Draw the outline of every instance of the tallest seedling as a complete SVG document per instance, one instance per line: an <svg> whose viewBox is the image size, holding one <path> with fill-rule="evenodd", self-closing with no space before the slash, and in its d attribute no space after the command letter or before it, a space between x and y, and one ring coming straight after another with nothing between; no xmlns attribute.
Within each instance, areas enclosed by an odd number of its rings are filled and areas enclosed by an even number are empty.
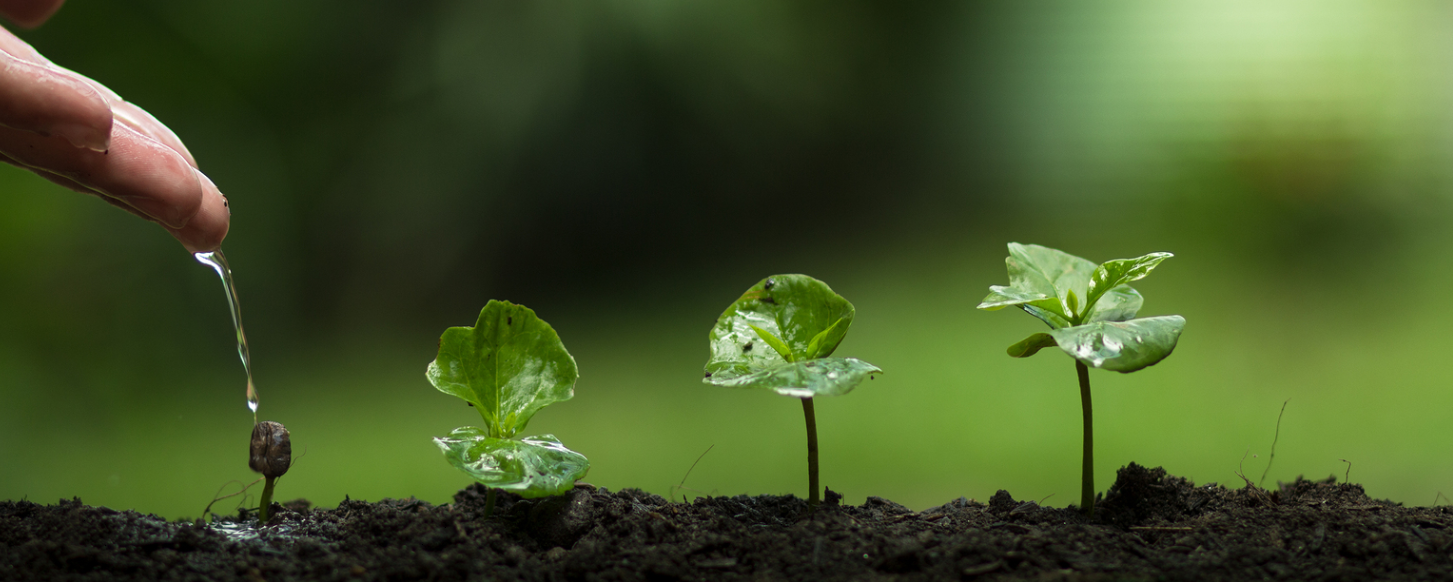
<svg viewBox="0 0 1453 582"><path fill-rule="evenodd" d="M1144 298L1127 284L1142 278L1172 254L1154 253L1131 259L1112 260L1098 266L1087 260L1047 247L1009 243L1006 262L1011 283L1007 286L991 286L991 292L977 308L992 311L1015 305L1049 325L1050 332L1034 334L1007 349L1011 357L1030 357L1043 348L1056 346L1075 359L1083 410L1082 512L1093 516L1095 493L1093 475L1093 422L1088 367L1130 373L1157 363L1172 353L1186 321L1178 315L1135 319Z"/></svg>

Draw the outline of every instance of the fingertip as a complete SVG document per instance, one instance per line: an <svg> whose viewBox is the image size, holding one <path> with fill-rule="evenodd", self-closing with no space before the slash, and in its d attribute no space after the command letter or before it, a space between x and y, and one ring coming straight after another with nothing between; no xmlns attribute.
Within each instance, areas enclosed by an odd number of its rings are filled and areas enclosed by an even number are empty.
<svg viewBox="0 0 1453 582"><path fill-rule="evenodd" d="M38 27L49 19L63 4L64 0L15 1L10 0L0 2L0 11L7 19L24 28L28 29Z"/></svg>
<svg viewBox="0 0 1453 582"><path fill-rule="evenodd" d="M230 227L230 214L229 205L225 198L206 175L197 170L196 174L202 186L202 201L197 213L182 228L167 228L191 253L212 251L217 249L225 238Z"/></svg>

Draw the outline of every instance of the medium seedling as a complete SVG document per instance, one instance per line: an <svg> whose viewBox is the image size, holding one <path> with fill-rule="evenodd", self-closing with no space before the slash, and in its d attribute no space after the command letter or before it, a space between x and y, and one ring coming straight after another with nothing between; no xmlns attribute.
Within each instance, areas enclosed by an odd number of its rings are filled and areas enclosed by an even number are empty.
<svg viewBox="0 0 1453 582"><path fill-rule="evenodd" d="M441 338L437 359L429 364L426 377L440 391L463 399L479 412L486 428L462 427L434 440L449 462L487 488L485 516L492 513L498 488L529 498L566 494L590 469L587 458L564 447L553 435L518 437L534 414L547 405L572 398L578 373L575 361L566 350L553 328L528 308L503 301L490 300L480 314L475 327L449 327Z"/></svg>
<svg viewBox="0 0 1453 582"><path fill-rule="evenodd" d="M766 389L801 400L807 427L809 490L809 505L819 505L818 450L813 397L846 394L873 374L883 373L878 367L855 358L829 358L845 336L856 314L853 305L819 280L803 275L778 275L764 279L750 288L724 311L710 333L711 356L705 368L705 383L725 387Z"/></svg>
<svg viewBox="0 0 1453 582"><path fill-rule="evenodd" d="M1092 409L1088 367L1096 367L1128 374L1159 362L1173 352L1186 320L1179 316L1135 318L1144 300L1128 283L1141 279L1172 254L1155 252L1138 258L1114 260L1097 265L1085 259L1042 246L1009 243L1006 262L1011 283L1007 286L991 286L991 292L977 308L992 311L1015 305L1049 325L1051 332L1034 334L1008 348L1011 357L1029 357L1046 347L1056 346L1075 359L1082 401L1083 421L1082 512L1093 516L1094 502Z"/></svg>

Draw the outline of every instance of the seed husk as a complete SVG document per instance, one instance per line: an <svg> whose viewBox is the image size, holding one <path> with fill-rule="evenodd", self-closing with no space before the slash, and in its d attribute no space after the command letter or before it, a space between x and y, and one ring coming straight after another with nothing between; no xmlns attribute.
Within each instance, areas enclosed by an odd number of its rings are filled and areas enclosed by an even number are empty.
<svg viewBox="0 0 1453 582"><path fill-rule="evenodd" d="M272 421L264 421L255 425L251 436L249 466L253 470L271 479L279 477L286 473L291 463L291 448L289 431L280 423Z"/></svg>

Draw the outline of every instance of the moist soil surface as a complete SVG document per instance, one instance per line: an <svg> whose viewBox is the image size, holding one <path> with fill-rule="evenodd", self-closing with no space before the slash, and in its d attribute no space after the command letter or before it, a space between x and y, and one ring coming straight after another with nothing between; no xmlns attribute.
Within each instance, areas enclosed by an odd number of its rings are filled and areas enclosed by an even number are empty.
<svg viewBox="0 0 1453 582"><path fill-rule="evenodd" d="M859 506L840 505L834 492L815 510L794 496L704 497L680 504L632 488L614 492L584 484L562 497L527 500L500 492L493 516L485 518L486 492L476 484L457 493L453 504L437 506L416 500L344 501L335 509L313 509L303 500L277 506L273 521L260 529L252 511L209 523L177 521L69 501L47 506L23 501L0 501L0 580L1090 580L1453 580L1453 507L1408 507L1368 498L1359 485L1300 479L1271 490L1204 485L1133 464L1123 468L1089 520L1072 508L1047 508L1000 491L986 503L961 498L918 513L876 496Z"/></svg>

